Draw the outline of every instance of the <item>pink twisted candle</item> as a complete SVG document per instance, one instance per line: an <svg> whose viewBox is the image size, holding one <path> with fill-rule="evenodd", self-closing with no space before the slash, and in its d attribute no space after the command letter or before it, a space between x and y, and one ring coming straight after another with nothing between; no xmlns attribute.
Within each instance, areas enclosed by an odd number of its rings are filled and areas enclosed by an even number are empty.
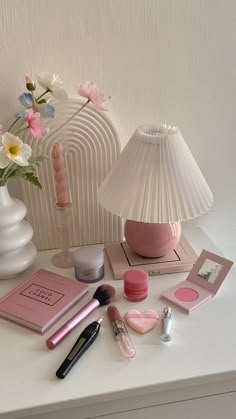
<svg viewBox="0 0 236 419"><path fill-rule="evenodd" d="M64 206L68 204L69 203L68 192L67 184L66 175L63 156L62 151L62 145L59 143L54 143L52 153L53 165L55 172L55 181L56 193L57 205L60 206Z"/></svg>

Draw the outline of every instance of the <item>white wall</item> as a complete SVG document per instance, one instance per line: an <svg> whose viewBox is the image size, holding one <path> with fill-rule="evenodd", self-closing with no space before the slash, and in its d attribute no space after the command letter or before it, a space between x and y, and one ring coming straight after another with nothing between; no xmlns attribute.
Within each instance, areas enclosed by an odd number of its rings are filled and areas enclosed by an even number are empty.
<svg viewBox="0 0 236 419"><path fill-rule="evenodd" d="M33 75L41 71L54 71L60 74L71 96L76 96L74 86L77 82L92 79L107 96L111 96L109 115L118 130L123 145L127 142L137 125L144 122L169 123L179 127L215 195L215 205L211 212L197 221L207 232L226 257L236 260L236 248L234 240L236 233L235 211L236 205L236 171L235 167L236 153L235 127L236 69L236 2L232 0L56 0L0 0L0 121L5 125L18 108L17 97L23 90L25 72Z"/></svg>

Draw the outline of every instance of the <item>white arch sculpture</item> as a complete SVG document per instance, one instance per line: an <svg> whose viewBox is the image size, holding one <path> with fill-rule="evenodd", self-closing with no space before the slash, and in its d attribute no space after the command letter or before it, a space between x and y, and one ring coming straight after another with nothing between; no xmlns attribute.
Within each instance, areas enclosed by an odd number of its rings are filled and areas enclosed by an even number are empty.
<svg viewBox="0 0 236 419"><path fill-rule="evenodd" d="M38 250L58 248L59 244L57 229L57 220L55 206L56 201L55 192L54 173L51 156L52 144L56 141L61 143L63 148L67 177L72 203L71 219L69 228L70 246L102 243L121 240L121 220L116 216L109 213L100 206L97 199L97 191L101 183L113 166L120 153L120 143L118 135L112 123L105 113L97 111L92 105L88 105L68 124L54 135L53 131L66 120L81 106L81 101L74 99L69 99L65 101L55 102L57 116L50 123L50 133L45 140L32 139L29 134L25 134L25 141L33 147L37 146L37 154L47 155L47 159L39 167L38 174L43 187L42 191L27 182L22 182L23 199L27 207L27 219L34 228L34 236L33 240Z"/></svg>

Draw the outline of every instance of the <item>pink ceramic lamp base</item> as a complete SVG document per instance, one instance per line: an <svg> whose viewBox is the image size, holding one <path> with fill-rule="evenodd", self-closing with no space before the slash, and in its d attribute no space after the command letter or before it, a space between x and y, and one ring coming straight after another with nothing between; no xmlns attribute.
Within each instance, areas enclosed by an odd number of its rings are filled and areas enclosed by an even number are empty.
<svg viewBox="0 0 236 419"><path fill-rule="evenodd" d="M180 240L181 234L181 226L179 222L171 223L146 223L130 220L126 220L124 233L127 242L130 248L136 253L142 256L147 257L161 257L166 255L175 249Z"/></svg>

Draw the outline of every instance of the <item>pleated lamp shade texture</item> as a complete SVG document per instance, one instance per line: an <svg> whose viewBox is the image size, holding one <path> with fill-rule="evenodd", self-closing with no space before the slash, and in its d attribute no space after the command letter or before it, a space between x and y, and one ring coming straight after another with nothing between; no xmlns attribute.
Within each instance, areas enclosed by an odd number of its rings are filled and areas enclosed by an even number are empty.
<svg viewBox="0 0 236 419"><path fill-rule="evenodd" d="M199 216L207 212L213 204L213 195L202 173L178 128L165 125L158 127L154 125L141 125L135 131L119 157L117 162L104 181L98 192L99 203L110 212L126 219L150 223L167 223L188 220Z"/></svg>

